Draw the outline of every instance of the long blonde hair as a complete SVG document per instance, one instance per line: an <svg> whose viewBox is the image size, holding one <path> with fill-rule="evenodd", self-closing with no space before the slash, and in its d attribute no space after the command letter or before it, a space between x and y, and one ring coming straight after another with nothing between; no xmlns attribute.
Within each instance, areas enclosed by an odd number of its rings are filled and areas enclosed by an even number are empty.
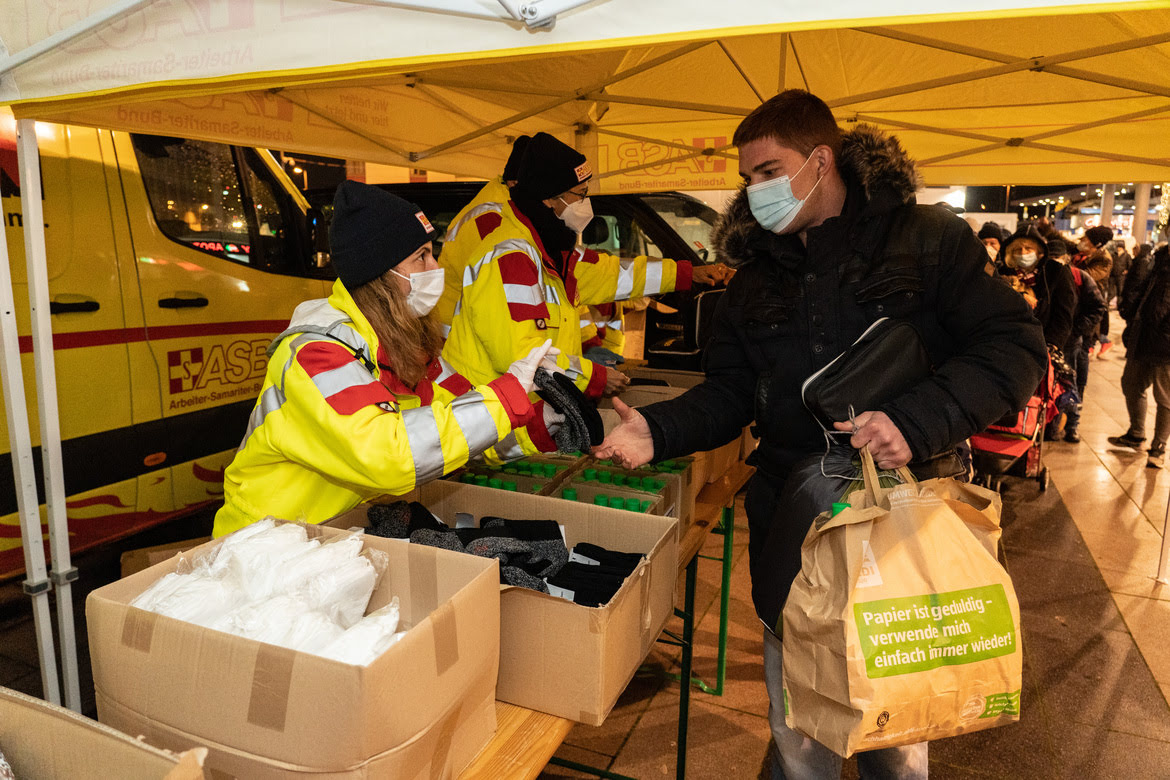
<svg viewBox="0 0 1170 780"><path fill-rule="evenodd" d="M428 365L440 353L443 343L440 324L432 312L420 318L406 305L406 297L392 273L388 271L381 276L349 292L359 309L369 322L381 346L385 351L394 374L408 387L414 388L424 376Z"/></svg>

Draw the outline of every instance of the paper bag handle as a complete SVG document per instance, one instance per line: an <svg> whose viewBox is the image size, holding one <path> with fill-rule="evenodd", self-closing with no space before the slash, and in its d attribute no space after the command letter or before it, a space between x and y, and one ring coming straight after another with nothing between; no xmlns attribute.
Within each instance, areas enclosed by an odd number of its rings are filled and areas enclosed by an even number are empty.
<svg viewBox="0 0 1170 780"><path fill-rule="evenodd" d="M862 468L862 474L867 496L874 506L880 506L885 504L889 490L881 486L875 462L867 444L860 451L860 456ZM917 485L917 480L912 473L905 465L894 470L898 477L906 484Z"/></svg>

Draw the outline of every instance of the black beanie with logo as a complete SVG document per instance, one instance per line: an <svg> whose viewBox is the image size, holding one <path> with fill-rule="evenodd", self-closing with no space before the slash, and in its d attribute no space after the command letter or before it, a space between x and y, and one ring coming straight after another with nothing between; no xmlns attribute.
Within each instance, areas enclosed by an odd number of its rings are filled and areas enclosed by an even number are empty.
<svg viewBox="0 0 1170 780"><path fill-rule="evenodd" d="M519 178L519 172L523 156L532 138L526 135L521 135L513 141L512 149L503 170L502 177L505 182L510 181L517 181Z"/></svg>
<svg viewBox="0 0 1170 780"><path fill-rule="evenodd" d="M435 236L435 229L418 206L377 187L346 179L337 187L329 238L332 265L346 289L351 291L379 277L411 255Z"/></svg>
<svg viewBox="0 0 1170 780"><path fill-rule="evenodd" d="M553 198L592 178L592 169L584 155L547 133L539 132L532 137L523 154L517 175L518 183L513 189L518 197L539 200Z"/></svg>

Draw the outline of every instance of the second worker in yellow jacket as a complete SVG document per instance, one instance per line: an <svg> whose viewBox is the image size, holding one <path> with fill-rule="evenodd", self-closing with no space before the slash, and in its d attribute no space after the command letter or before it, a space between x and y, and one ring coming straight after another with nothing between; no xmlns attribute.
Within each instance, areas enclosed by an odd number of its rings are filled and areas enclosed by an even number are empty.
<svg viewBox="0 0 1170 780"><path fill-rule="evenodd" d="M443 356L472 382L486 381L548 338L560 351L557 362L589 398L619 394L628 384L627 376L582 358L580 326L577 307L688 289L693 280L708 283L721 277L722 269L704 266L692 269L690 262L645 257L621 258L577 246L578 234L594 217L587 193L592 172L585 156L546 133L536 133L529 142L518 171L518 181L502 209L480 215L476 229L481 238L474 246L443 251L440 264L463 279Z"/></svg>

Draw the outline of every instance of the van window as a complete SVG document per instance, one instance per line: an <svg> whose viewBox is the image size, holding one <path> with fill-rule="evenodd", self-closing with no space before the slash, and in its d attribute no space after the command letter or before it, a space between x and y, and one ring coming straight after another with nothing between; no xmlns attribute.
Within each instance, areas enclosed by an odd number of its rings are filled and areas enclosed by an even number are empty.
<svg viewBox="0 0 1170 780"><path fill-rule="evenodd" d="M145 187L158 228L169 238L183 245L238 262L250 263L251 238L232 149L227 145L165 137L133 135L134 146Z"/></svg>
<svg viewBox="0 0 1170 780"><path fill-rule="evenodd" d="M235 149L228 145L169 137L133 134L132 138L144 184L157 225L164 235L182 245L235 262L269 271L297 273L305 270L303 259L290 245L293 235L280 189L253 149Z"/></svg>
<svg viewBox="0 0 1170 780"><path fill-rule="evenodd" d="M605 213L603 204L595 203L596 215L582 233L582 243L591 249L624 257L647 256L657 258L663 257L662 251L650 237L637 218L630 215L622 208L615 213Z"/></svg>
<svg viewBox="0 0 1170 780"><path fill-rule="evenodd" d="M656 212L696 253L705 262L710 254L711 239L718 216L716 211L699 200L687 196L662 194L641 196L642 201Z"/></svg>

